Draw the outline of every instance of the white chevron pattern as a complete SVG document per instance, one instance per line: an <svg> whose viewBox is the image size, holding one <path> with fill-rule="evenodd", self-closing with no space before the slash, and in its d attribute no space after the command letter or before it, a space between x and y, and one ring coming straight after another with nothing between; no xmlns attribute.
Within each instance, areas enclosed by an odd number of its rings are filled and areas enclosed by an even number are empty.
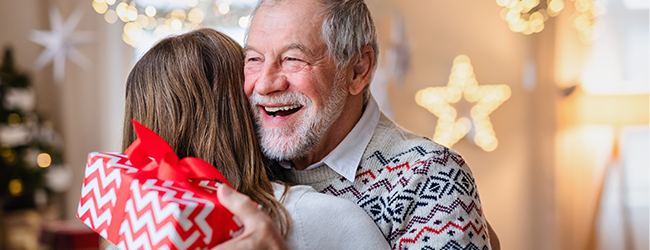
<svg viewBox="0 0 650 250"><path fill-rule="evenodd" d="M169 181L150 179L143 182L134 179L129 185L130 191L129 197L116 197L122 181L132 180L130 178L124 179L122 175L127 175L137 172L137 168L132 167L126 156L122 154L104 153L94 153L89 154L81 196L77 211L77 217L103 237L108 238L109 227L119 226L119 242L112 242L122 249L206 249L210 246L214 246L218 242L212 242L215 230L226 234L241 230L233 223L232 228L220 228L208 223L214 215L216 204L211 200L202 198L194 192L180 187ZM202 187L213 194L219 183L212 181L201 181ZM124 217L119 225L110 225L113 218L112 213L123 213ZM127 199L124 208L116 208L117 199Z"/></svg>

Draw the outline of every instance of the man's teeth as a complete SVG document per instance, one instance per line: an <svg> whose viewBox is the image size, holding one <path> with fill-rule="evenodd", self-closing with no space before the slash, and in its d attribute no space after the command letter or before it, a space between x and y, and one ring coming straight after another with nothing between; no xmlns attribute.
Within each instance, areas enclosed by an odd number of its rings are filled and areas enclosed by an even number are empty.
<svg viewBox="0 0 650 250"><path fill-rule="evenodd" d="M287 111L298 108L301 106L299 105L291 105L293 106L275 107L264 107L265 111L268 112L272 112Z"/></svg>

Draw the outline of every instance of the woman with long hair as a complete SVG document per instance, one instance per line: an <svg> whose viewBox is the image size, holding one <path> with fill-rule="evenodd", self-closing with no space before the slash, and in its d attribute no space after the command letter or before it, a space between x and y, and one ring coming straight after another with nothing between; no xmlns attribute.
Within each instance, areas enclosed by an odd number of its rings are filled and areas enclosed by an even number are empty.
<svg viewBox="0 0 650 250"><path fill-rule="evenodd" d="M290 186L276 180L260 149L251 108L243 89L244 73L244 56L241 46L224 34L211 29L202 29L164 39L151 48L135 65L127 78L124 129L122 145L124 150L137 138L130 121L134 119L158 134L169 143L179 158L196 157L204 160L216 167L238 192L245 194L261 206L262 210L274 221L289 247L296 249L389 249L388 243L375 224L365 212L355 204L344 199L322 194L307 186Z"/></svg>

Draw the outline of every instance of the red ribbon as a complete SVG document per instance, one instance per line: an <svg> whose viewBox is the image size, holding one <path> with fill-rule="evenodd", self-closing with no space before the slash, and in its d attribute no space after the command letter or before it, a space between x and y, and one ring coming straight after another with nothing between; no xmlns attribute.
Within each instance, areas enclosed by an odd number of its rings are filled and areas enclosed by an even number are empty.
<svg viewBox="0 0 650 250"><path fill-rule="evenodd" d="M201 159L193 157L186 157L180 160L168 143L153 131L133 119L132 123L139 138L127 148L124 153L129 159L133 167L140 169L132 175L133 180L140 180L155 179L171 181L182 186L187 187L189 179L203 179L216 180L232 187L225 178L215 167ZM121 183L117 201L113 209L111 223L108 233L108 240L116 244L119 242L119 229L123 219L124 213L124 209L127 198L122 194L126 194L130 193L130 185L124 177Z"/></svg>
<svg viewBox="0 0 650 250"><path fill-rule="evenodd" d="M134 179L154 179L167 180L185 184L189 179L215 179L232 187L225 178L215 167L201 159L193 157L185 157L181 161L167 142L154 132L148 128L134 120L131 121L139 138L131 144L124 152L128 157L134 168L141 169L134 175Z"/></svg>

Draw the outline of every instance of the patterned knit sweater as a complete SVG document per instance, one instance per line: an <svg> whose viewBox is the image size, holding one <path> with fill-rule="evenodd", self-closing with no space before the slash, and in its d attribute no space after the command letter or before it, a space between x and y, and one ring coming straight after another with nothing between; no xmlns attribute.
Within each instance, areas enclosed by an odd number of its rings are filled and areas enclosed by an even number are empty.
<svg viewBox="0 0 650 250"><path fill-rule="evenodd" d="M382 114L380 120L359 164L353 184L328 167L321 167L311 170L291 170L286 177L296 184L310 185L320 192L352 200L365 210L378 226L393 249L420 249L439 250L443 249L484 250L490 249L487 227L474 178L468 166L458 153L400 127Z"/></svg>

